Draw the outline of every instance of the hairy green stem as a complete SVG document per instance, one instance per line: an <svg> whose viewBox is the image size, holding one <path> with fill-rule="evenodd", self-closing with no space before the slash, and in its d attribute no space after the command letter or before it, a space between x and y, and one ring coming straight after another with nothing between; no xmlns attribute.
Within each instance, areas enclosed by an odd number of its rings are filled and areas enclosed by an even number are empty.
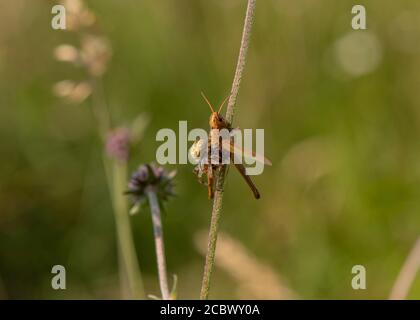
<svg viewBox="0 0 420 320"><path fill-rule="evenodd" d="M212 272L214 268L216 247L218 233L219 229L221 212L223 195L224 190L223 189L226 166L221 166L217 173L216 189L214 196L213 206L208 241L207 251L201 290L200 297L203 300L208 299L210 287L210 283Z"/></svg>
<svg viewBox="0 0 420 320"><path fill-rule="evenodd" d="M159 203L157 197L156 192L153 187L148 187L146 191L152 216L152 220L154 233L156 256L157 260L158 274L161 292L163 300L169 300L170 296L167 277L166 264L164 244L162 223L160 210Z"/></svg>
<svg viewBox="0 0 420 320"><path fill-rule="evenodd" d="M221 166L216 173L216 188L214 196L211 221L208 240L208 244L200 297L203 300L208 299L210 287L211 276L214 268L216 248L217 238L220 224L220 220L224 188L224 184L226 173L226 166ZM255 8L256 0L248 0L248 2L241 43L236 69L226 113L226 118L228 122L232 123L234 114L236 101L239 90L246 59L252 27Z"/></svg>
<svg viewBox="0 0 420 320"><path fill-rule="evenodd" d="M143 286L137 255L133 241L133 238L131 226L129 218L127 198L124 194L127 187L127 167L126 163L121 163L117 161L112 161L113 168L112 173L113 178L112 185L112 193L115 217L119 255L122 261L120 262L123 268L131 299L143 299L145 298Z"/></svg>

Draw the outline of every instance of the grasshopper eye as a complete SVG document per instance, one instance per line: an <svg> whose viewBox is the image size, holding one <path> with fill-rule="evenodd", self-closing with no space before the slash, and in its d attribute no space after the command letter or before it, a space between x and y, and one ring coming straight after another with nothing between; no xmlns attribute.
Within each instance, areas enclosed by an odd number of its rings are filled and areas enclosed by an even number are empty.
<svg viewBox="0 0 420 320"><path fill-rule="evenodd" d="M224 117L222 115L218 114L217 120L222 123L226 122L225 121Z"/></svg>

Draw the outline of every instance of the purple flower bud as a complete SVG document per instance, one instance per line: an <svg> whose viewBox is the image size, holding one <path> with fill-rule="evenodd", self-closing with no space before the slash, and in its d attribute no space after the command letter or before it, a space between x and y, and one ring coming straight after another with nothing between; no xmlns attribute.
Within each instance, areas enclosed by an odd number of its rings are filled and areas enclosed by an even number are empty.
<svg viewBox="0 0 420 320"><path fill-rule="evenodd" d="M142 202L143 200L147 198L145 191L147 187L153 187L160 201L164 201L168 199L171 195L174 195L173 188L173 179L175 176L175 172L167 173L163 167L157 166L154 164L143 164L145 165L140 165L138 169L133 173L128 185L128 189L127 193L132 195L133 202L136 203Z"/></svg>
<svg viewBox="0 0 420 320"><path fill-rule="evenodd" d="M156 178L161 178L165 173L165 171L163 167L160 167L152 166L154 173Z"/></svg>
<svg viewBox="0 0 420 320"><path fill-rule="evenodd" d="M129 157L130 139L131 141L130 132L127 128L121 127L123 128L118 128L109 134L107 140L106 145L106 149L107 153L110 157L122 162L124 162L128 160Z"/></svg>
<svg viewBox="0 0 420 320"><path fill-rule="evenodd" d="M146 165L141 165L138 169L138 170L133 173L131 178L129 182L129 191L136 192L140 190L141 188L147 184L149 176L148 169Z"/></svg>
<svg viewBox="0 0 420 320"><path fill-rule="evenodd" d="M148 169L146 165L141 165L135 173L135 178L141 182L147 182L149 175Z"/></svg>

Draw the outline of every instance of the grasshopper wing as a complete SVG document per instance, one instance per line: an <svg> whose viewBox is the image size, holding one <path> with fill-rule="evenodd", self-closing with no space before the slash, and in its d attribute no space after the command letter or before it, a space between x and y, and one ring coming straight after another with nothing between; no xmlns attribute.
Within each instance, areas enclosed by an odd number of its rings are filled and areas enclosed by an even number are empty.
<svg viewBox="0 0 420 320"><path fill-rule="evenodd" d="M263 155L258 154L239 145L234 143L234 139L232 137L229 141L227 140L223 140L222 145L223 150L231 153L231 159L242 159L242 157L246 159L256 161L265 165L267 165L271 166L272 162L267 158Z"/></svg>

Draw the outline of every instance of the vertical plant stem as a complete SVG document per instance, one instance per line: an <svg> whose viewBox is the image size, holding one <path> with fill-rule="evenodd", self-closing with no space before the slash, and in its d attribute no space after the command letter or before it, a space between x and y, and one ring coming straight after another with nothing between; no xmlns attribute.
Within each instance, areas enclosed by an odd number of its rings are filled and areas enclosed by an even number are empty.
<svg viewBox="0 0 420 320"><path fill-rule="evenodd" d="M200 297L203 300L208 299L209 294L211 277L214 267L217 238L219 229L222 204L224 189L224 184L226 172L226 166L221 166L216 173L216 188L214 196L211 221L208 240L208 244ZM255 8L256 0L248 0L247 8L242 36L240 50L230 96L227 108L226 118L232 124L234 114L236 101L239 90L246 59L250 38Z"/></svg>
<svg viewBox="0 0 420 320"><path fill-rule="evenodd" d="M149 187L146 191L152 216L152 220L154 233L156 254L159 280L162 297L163 300L169 300L170 296L167 277L166 264L164 244L163 231L159 203L157 197L156 192L153 187Z"/></svg>
<svg viewBox="0 0 420 320"><path fill-rule="evenodd" d="M121 293L123 297L127 291L130 299L145 299L143 283L134 244L128 210L127 198L124 194L127 186L127 163L119 163L118 161L110 160L104 153L103 160L105 172L113 206L114 217L116 225L116 229L118 253L118 263ZM97 122L98 131L103 143L105 143L110 129L110 114L108 106L106 102L102 79L98 77L92 77L90 80L93 88L92 101L92 107L94 116Z"/></svg>
<svg viewBox="0 0 420 320"><path fill-rule="evenodd" d="M232 86L230 97L228 103L226 114L226 118L228 122L232 123L235 110L236 101L238 94L242 77L247 55L250 39L254 16L256 0L248 0L246 15L244 25L241 42L240 50L237 63L235 74Z"/></svg>
<svg viewBox="0 0 420 320"><path fill-rule="evenodd" d="M127 167L126 163L120 163L117 161L112 161L113 170L112 193L117 233L117 238L119 251L119 255L122 261L120 262L125 271L125 276L128 281L128 287L130 294L130 298L135 299L143 299L145 298L143 286L138 260L133 241L133 237L129 218L127 198L124 194L127 184Z"/></svg>
<svg viewBox="0 0 420 320"><path fill-rule="evenodd" d="M391 291L389 299L392 300L401 300L406 299L410 288L415 279L416 275L420 269L420 238L418 238L415 244L407 258L405 262Z"/></svg>
<svg viewBox="0 0 420 320"><path fill-rule="evenodd" d="M216 183L216 188L214 197L210 228L209 232L206 258L200 296L200 300L204 300L208 299L210 287L210 283L211 277L215 262L215 257L217 238L219 229L221 212L223 195L224 190L223 189L224 179L226 167L222 166L217 173L218 177Z"/></svg>
<svg viewBox="0 0 420 320"><path fill-rule="evenodd" d="M102 79L99 77L91 77L90 82L93 90L91 100L92 98L92 108L94 117L97 123L98 132L103 141L106 141L107 135L110 129L111 125L111 119L109 107L106 100L105 96L105 92Z"/></svg>

